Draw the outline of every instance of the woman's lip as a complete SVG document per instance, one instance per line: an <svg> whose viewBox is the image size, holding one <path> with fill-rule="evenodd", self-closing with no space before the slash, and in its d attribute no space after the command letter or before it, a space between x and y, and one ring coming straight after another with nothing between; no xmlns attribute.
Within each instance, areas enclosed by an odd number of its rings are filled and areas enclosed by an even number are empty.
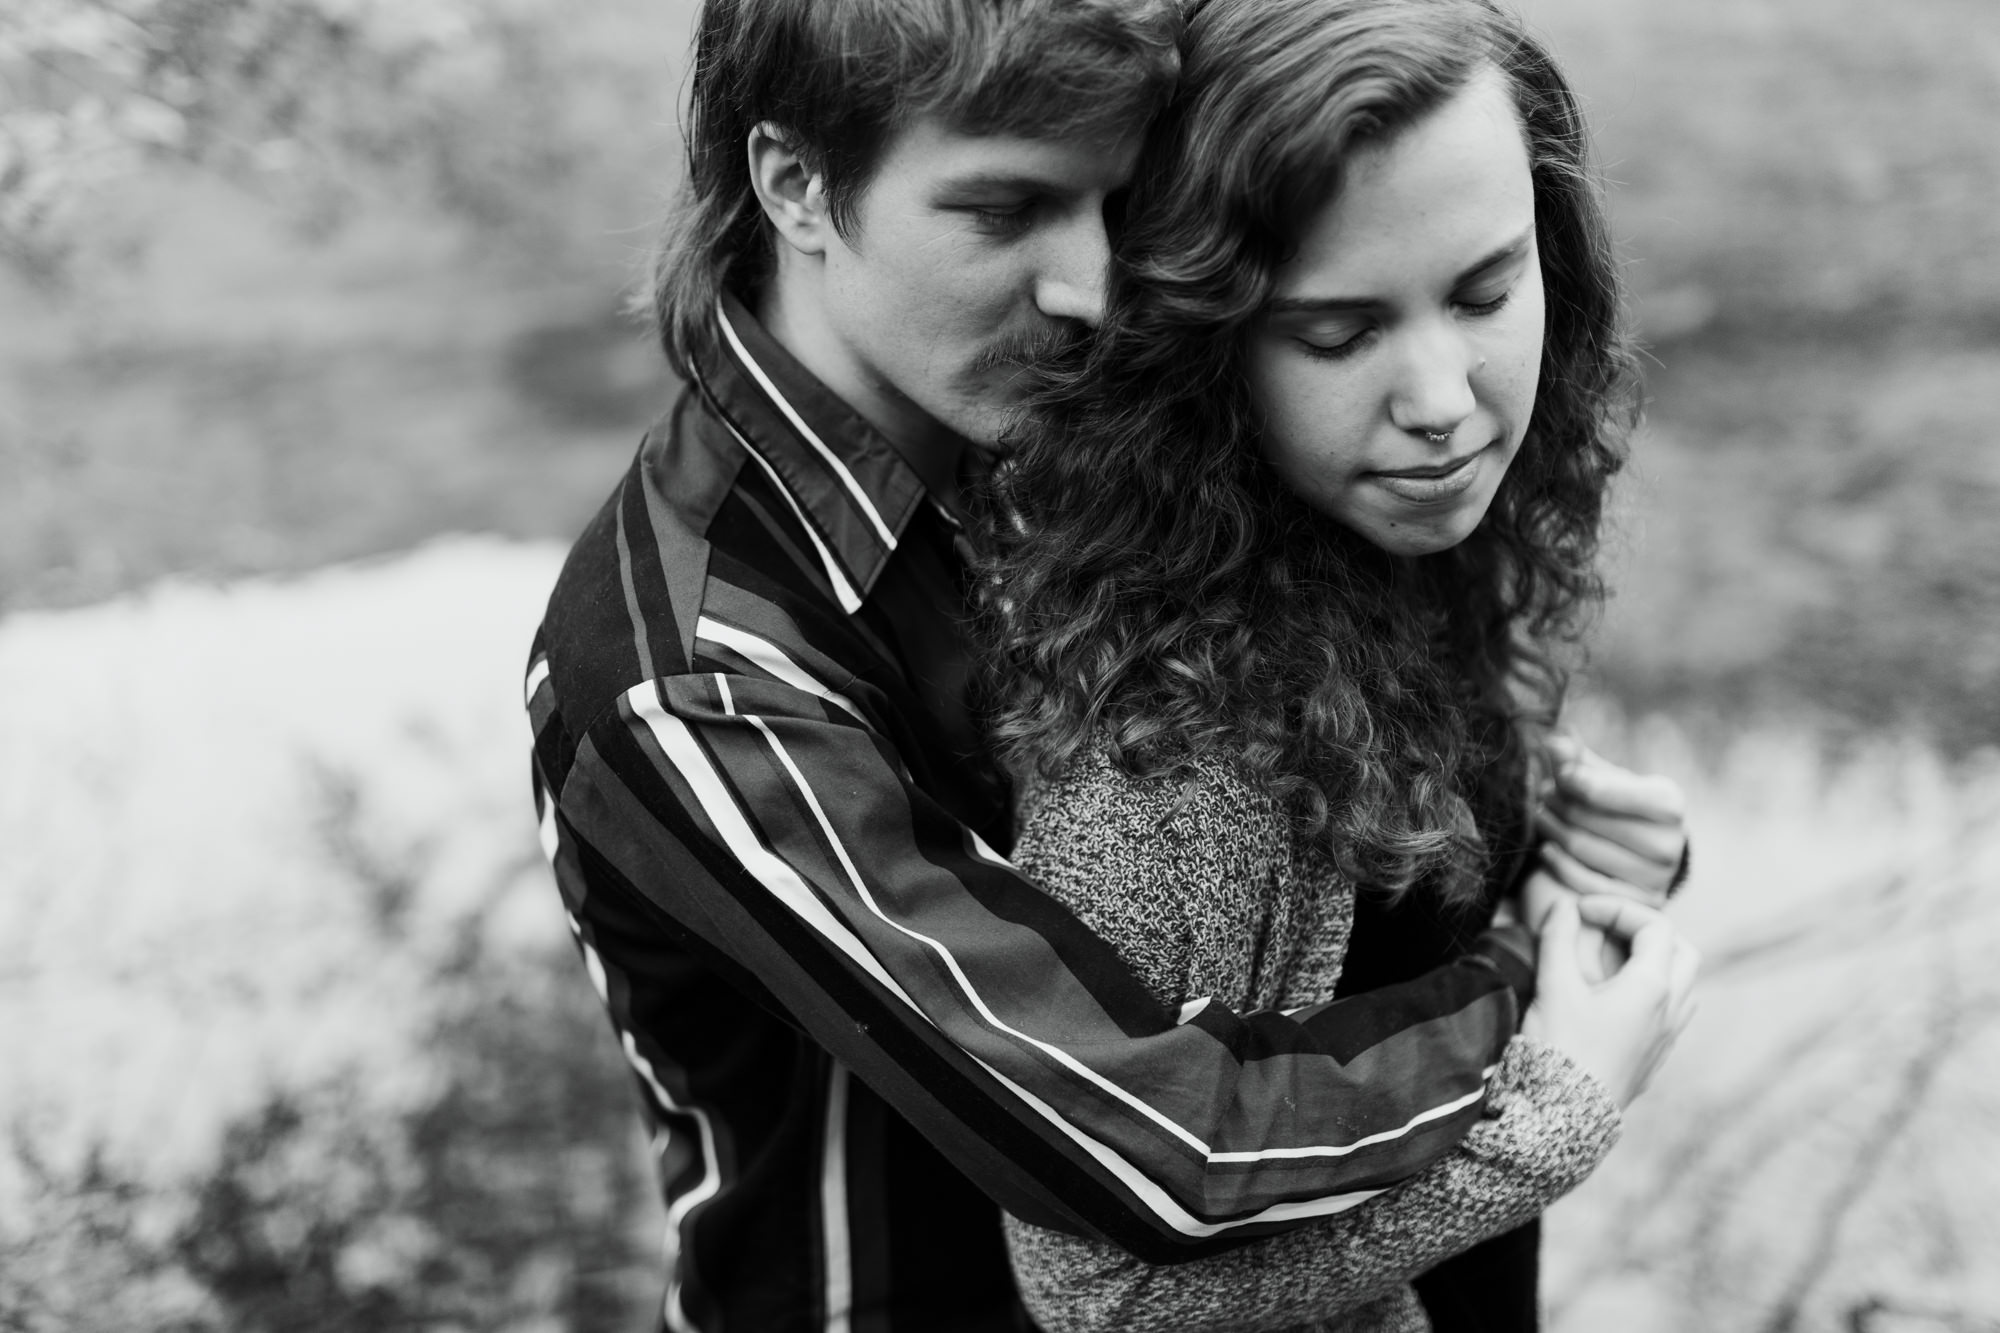
<svg viewBox="0 0 2000 1333"><path fill-rule="evenodd" d="M1413 503L1435 503L1456 498L1471 486L1477 477L1476 460L1486 451L1482 448L1451 463L1435 467L1377 471L1369 474L1377 484L1405 501Z"/></svg>
<svg viewBox="0 0 2000 1333"><path fill-rule="evenodd" d="M1434 480L1448 475L1463 467L1480 453L1482 448L1445 464L1410 468L1377 470L1373 475L1424 480Z"/></svg>

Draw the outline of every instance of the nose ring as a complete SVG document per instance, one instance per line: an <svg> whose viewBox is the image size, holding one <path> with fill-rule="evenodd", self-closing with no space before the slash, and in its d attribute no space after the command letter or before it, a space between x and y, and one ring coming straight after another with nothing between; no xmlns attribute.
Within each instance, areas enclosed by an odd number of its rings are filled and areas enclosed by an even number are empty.
<svg viewBox="0 0 2000 1333"><path fill-rule="evenodd" d="M1426 440L1433 444L1441 444L1448 443L1451 438L1451 432L1435 433L1426 431L1421 433Z"/></svg>

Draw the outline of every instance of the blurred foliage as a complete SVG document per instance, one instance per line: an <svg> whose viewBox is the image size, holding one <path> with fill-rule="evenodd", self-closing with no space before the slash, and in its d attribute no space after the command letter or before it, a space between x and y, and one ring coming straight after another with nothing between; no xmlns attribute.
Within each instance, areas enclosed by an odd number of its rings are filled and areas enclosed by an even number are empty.
<svg viewBox="0 0 2000 1333"><path fill-rule="evenodd" d="M1990 128L2000 122L2000 27L1987 0L1517 0L1570 70L1583 96L1603 163L1648 357L1649 425L1623 483L1616 596L1598 647L1595 682L1633 706L1736 717L1795 712L1848 737L1913 726L1959 754L2000 742L2000 377L2000 164Z"/></svg>
<svg viewBox="0 0 2000 1333"><path fill-rule="evenodd" d="M450 529L555 537L579 528L671 388L662 361L621 306L676 168L675 104L692 0L597 0L582 9L536 0L33 0L0 6L0 476L0 607L96 601L171 571L203 577L299 569L403 547Z"/></svg>
<svg viewBox="0 0 2000 1333"><path fill-rule="evenodd" d="M262 908L275 918L307 898L321 904L301 942L312 961L275 964L309 987L311 1009L274 1036L307 1057L282 1067L239 1053L202 1068L237 1085L221 1108L193 1112L205 1149L168 1170L149 1155L191 1112L161 1088L138 1110L146 1126L137 1142L96 1120L80 1135L66 1134L46 1103L18 1100L0 1143L0 1329L10 1333L363 1333L400 1328L596 1333L643 1327L660 1298L660 1209L630 1073L555 909L523 792L518 822L490 757L478 701L434 700L436 731L402 749L365 746L366 765L302 749L293 762L305 799L293 810L268 780L237 811L291 831L291 857L257 869ZM65 1000L86 1011L108 983L129 1028L199 1064L179 1007L211 977L232 976L247 1009L256 1007L272 941L248 924L235 933L193 930L144 969L107 960L106 972L138 974L73 988ZM184 872L133 891L184 894L183 916L231 890L227 865L212 862L215 881L191 886ZM545 908L546 935L508 924L526 894ZM386 1011L370 1008L382 990L405 994Z"/></svg>
<svg viewBox="0 0 2000 1333"><path fill-rule="evenodd" d="M593 151L565 112L577 102L559 43L551 41L550 5L481 0L12 0L0 26L0 252L42 283L61 281L78 250L97 237L90 214L106 187L136 175L148 162L177 161L216 173L274 200L309 232L326 232L366 205L369 191L416 191L484 231L544 233L559 222L577 162Z"/></svg>
<svg viewBox="0 0 2000 1333"><path fill-rule="evenodd" d="M69 1165L47 1161L24 1126L14 1127L9 1164L27 1185L28 1210L0 1234L0 1328L13 1333L118 1333L143 1328L169 1333L369 1333L388 1328L621 1330L641 1326L659 1294L656 1236L641 1233L653 1182L638 1137L635 1098L602 1016L566 946L529 961L487 956L469 930L453 963L436 981L447 1001L426 1043L439 1093L411 1112L386 1119L341 1078L302 1088L273 1088L259 1107L225 1127L218 1156L204 1176L173 1189L146 1182L96 1151Z"/></svg>

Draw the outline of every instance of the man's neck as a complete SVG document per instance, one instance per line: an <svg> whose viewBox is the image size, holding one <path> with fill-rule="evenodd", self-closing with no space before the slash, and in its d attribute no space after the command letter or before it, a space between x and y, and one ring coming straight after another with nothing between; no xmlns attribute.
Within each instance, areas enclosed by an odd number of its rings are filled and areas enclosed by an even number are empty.
<svg viewBox="0 0 2000 1333"><path fill-rule="evenodd" d="M967 443L865 368L838 337L819 300L817 289L782 267L766 284L756 300L754 314L768 334L811 374L885 437L938 501L954 513L958 506L958 470Z"/></svg>

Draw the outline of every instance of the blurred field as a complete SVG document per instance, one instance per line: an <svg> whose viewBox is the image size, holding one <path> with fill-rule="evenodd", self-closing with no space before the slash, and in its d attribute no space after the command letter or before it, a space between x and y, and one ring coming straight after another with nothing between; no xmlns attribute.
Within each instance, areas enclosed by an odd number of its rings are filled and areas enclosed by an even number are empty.
<svg viewBox="0 0 2000 1333"><path fill-rule="evenodd" d="M597 503L671 385L620 301L671 175L688 3L333 5L346 18L317 32L288 103L232 65L242 112L214 116L75 192L66 252L13 250L0 275L0 1052L25 1078L0 1079L0 1325L39 1329L627 1328L656 1294L658 1229L624 1080L536 859L512 681L561 545ZM1714 971L1702 1017L1605 1172L1551 1221L1549 1297L1557 1329L1997 1329L1995 1107L1992 883L2000 861L2000 155L2000 35L1987 0L1533 0L1592 105L1649 354L1650 420L1621 503L1619 594L1601 634L1584 728L1609 754L1679 775L1697 800L1699 875L1683 910ZM10 16L0 16L0 94L55 97L82 65L9 65ZM245 0L189 0L160 14L309 12Z"/></svg>
<svg viewBox="0 0 2000 1333"><path fill-rule="evenodd" d="M1650 355L1651 429L1639 448L1622 595L1603 639L1602 679L1622 699L1677 707L1802 711L1839 730L1915 722L1956 752L2000 738L2000 334L2000 164L1990 132L2000 121L2000 30L1984 0L1931 0L1895 6L1765 0L1668 4L1644 0L1536 0L1525 11L1552 36L1590 102Z"/></svg>

